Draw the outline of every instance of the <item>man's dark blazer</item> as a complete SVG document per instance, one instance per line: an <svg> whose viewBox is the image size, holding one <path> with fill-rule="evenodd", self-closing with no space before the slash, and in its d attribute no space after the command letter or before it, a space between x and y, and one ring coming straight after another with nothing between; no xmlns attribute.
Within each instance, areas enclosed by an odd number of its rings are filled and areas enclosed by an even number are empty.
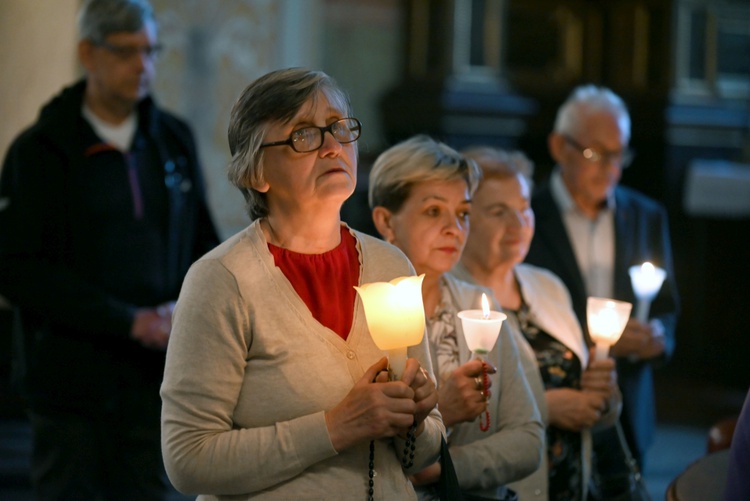
<svg viewBox="0 0 750 501"><path fill-rule="evenodd" d="M623 410L621 420L626 436L635 456L641 458L653 441L656 419L652 362L663 362L672 355L675 345L675 328L679 307L678 293L675 283L666 210L661 204L629 188L618 186L615 190L615 239L614 298L633 303L635 311L636 302L628 271L629 267L647 261L666 270L667 277L650 310L650 318L658 318L665 325L666 349L664 356L651 362L631 361L625 358L617 359L618 382L623 396ZM536 218L536 228L526 262L549 269L560 277L569 289L575 312L588 339L586 319L586 305L587 295L582 275L558 207L552 196L549 184L545 184L532 197L532 205Z"/></svg>

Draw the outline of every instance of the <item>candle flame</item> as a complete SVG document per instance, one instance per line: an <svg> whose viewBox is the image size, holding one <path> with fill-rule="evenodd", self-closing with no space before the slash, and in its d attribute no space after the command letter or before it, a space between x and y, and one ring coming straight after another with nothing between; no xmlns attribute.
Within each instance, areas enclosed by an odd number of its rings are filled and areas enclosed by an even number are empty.
<svg viewBox="0 0 750 501"><path fill-rule="evenodd" d="M629 273L633 289L636 296L639 300L646 300L651 301L656 295L660 289L666 277L666 271L647 261L639 265L635 265L629 268Z"/></svg>
<svg viewBox="0 0 750 501"><path fill-rule="evenodd" d="M481 303L482 307L483 318L488 319L490 316L490 312L489 303L487 297L485 293L482 293Z"/></svg>
<svg viewBox="0 0 750 501"><path fill-rule="evenodd" d="M617 314L614 310L614 303L607 303L603 309L597 313L594 313L589 321L591 332L608 340L616 340L620 335L622 330L620 327Z"/></svg>

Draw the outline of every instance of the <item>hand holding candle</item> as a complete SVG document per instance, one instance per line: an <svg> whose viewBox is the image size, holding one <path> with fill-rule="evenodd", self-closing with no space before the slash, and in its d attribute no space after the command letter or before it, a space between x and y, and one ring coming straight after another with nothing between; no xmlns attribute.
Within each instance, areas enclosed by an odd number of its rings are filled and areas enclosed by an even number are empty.
<svg viewBox="0 0 750 501"><path fill-rule="evenodd" d="M421 288L424 275L418 276L400 277L388 282L377 282L363 285L355 288L362 300L369 329L374 342L382 350L388 353L390 379L399 380L403 374L407 358L407 347L419 344L423 338L425 326L425 319Z"/></svg>
<svg viewBox="0 0 750 501"><path fill-rule="evenodd" d="M638 300L636 311L636 318L643 323L648 323L650 304L660 289L666 276L665 270L655 266L648 261L639 266L637 265L629 268L629 273L632 285L635 295Z"/></svg>
<svg viewBox="0 0 750 501"><path fill-rule="evenodd" d="M596 351L595 360L601 360L606 359L610 347L618 341L623 332L629 318L632 307L631 303L604 298L592 297L587 298L587 320L589 333L596 346Z"/></svg>
<svg viewBox="0 0 750 501"><path fill-rule="evenodd" d="M494 346L499 335L502 323L507 317L504 313L490 310L486 294L482 293L482 310L466 310L458 312L458 316L461 320L464 334L468 347L477 359L483 360L483 356L490 352ZM485 410L485 423L480 421L480 427L481 431L488 431L490 422L489 410ZM483 392L486 396L488 389L488 379L486 365L483 370Z"/></svg>

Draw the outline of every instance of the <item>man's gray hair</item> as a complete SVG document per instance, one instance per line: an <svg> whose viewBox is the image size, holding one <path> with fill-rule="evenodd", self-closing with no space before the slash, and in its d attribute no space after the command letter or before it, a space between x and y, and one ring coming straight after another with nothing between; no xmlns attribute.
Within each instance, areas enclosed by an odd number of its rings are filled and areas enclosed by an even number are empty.
<svg viewBox="0 0 750 501"><path fill-rule="evenodd" d="M631 130L631 120L626 104L620 97L608 88L588 84L576 87L559 109L554 124L554 131L558 133L573 135L577 132L582 117L589 113L600 111L608 111L618 117L629 138Z"/></svg>
<svg viewBox="0 0 750 501"><path fill-rule="evenodd" d="M148 21L156 25L152 7L147 0L87 0L80 11L78 18L79 35L81 40L89 40L95 43L102 43L110 34L118 32L139 32Z"/></svg>

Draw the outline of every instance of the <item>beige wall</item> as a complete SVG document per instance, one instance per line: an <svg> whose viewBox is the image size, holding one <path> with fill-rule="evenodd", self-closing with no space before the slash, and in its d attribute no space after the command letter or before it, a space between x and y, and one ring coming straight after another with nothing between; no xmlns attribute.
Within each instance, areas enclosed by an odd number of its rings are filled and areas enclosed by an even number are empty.
<svg viewBox="0 0 750 501"><path fill-rule="evenodd" d="M2 115L0 122L0 154L3 158L10 143L22 128L35 120L41 103L46 101L64 85L74 80L78 70L75 55L76 37L75 22L78 0L0 0L0 108Z"/></svg>
<svg viewBox="0 0 750 501"><path fill-rule="evenodd" d="M362 150L376 151L383 146L378 107L379 96L397 81L399 66L396 55L399 51L400 7L398 0L277 0L273 2L254 0L152 0L160 22L160 37L167 50L159 63L155 94L167 108L174 110L190 122L198 139L212 206L225 238L248 224L240 193L226 181L225 169L229 159L226 134L231 105L249 82L271 70L292 66L302 66L320 69L329 73L350 93L356 114L366 125L366 135L360 143Z"/></svg>
<svg viewBox="0 0 750 501"><path fill-rule="evenodd" d="M187 120L195 132L207 183L209 202L223 237L227 237L248 224L241 195L226 179L225 170L229 157L226 134L230 109L236 98L249 82L270 70L292 66L304 66L323 70L334 76L351 95L356 114L365 124L365 135L360 143L363 150L376 151L383 146L377 106L380 95L396 82L399 65L397 61L400 2L395 0L151 0L160 24L159 38L166 50L158 62L154 94L158 102ZM41 104L80 74L75 53L77 34L74 20L81 0L0 0L0 108L4 114L0 126L0 153L4 158L8 145L21 129L34 120Z"/></svg>

